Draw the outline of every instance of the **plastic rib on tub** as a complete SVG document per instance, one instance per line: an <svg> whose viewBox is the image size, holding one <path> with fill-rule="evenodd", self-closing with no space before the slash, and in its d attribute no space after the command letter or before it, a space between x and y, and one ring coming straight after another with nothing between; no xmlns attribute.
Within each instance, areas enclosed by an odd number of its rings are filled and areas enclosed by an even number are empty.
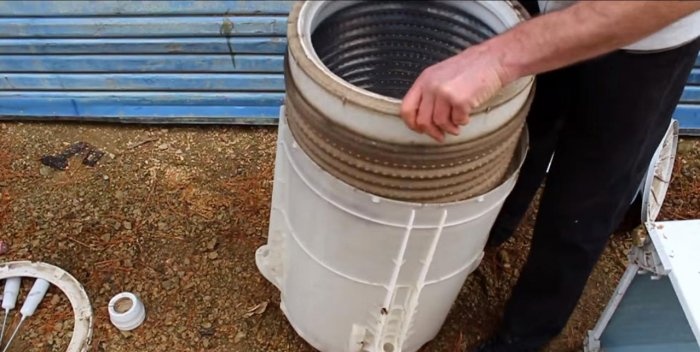
<svg viewBox="0 0 700 352"><path fill-rule="evenodd" d="M308 1L296 3L289 17L285 107L281 109L268 242L255 253L259 271L282 292L281 308L296 332L319 351L414 352L437 335L467 276L479 265L490 228L515 182L527 148L525 119L534 91L534 77L524 77L506 87L476 111L458 136L448 136L443 144L409 130L399 117L400 99L416 77L426 67L524 21L527 13L514 2L464 1L402 2Z"/></svg>

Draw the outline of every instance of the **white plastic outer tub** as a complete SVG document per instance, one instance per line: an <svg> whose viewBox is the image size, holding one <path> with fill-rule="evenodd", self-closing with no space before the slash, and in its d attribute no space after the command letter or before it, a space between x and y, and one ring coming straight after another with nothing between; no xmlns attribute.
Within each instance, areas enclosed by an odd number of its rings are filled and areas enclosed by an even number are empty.
<svg viewBox="0 0 700 352"><path fill-rule="evenodd" d="M281 308L299 335L320 351L415 351L436 336L467 277L480 263L489 231L505 199L514 186L527 144L527 133L523 136L513 173L505 182L490 192L476 198L449 204L424 204L400 202L378 197L352 188L321 169L299 148L287 126L282 112L280 118L268 243L256 251L256 263L262 274L280 290L282 297Z"/></svg>
<svg viewBox="0 0 700 352"><path fill-rule="evenodd" d="M321 168L300 146L289 128L283 106L280 115L268 243L256 251L256 264L263 275L281 291L281 309L298 334L318 350L329 352L415 352L435 337L441 328L468 275L480 264L490 228L515 182L527 148L527 131L521 134L520 141L506 176L494 189L475 197L450 203L416 203L380 197L351 186ZM314 53L309 40L310 34L324 17L357 1L308 1L297 3L291 14L288 27L290 72L299 90L329 119L364 136L385 142L416 144L434 144L428 137L411 132L398 117L400 101L360 89L345 82L326 69ZM477 111L459 136L451 136L445 143L456 143L477 138L498 129L523 108L533 87L532 77L525 77L507 87ZM502 32L524 19L513 1L448 1L477 16L497 32Z"/></svg>

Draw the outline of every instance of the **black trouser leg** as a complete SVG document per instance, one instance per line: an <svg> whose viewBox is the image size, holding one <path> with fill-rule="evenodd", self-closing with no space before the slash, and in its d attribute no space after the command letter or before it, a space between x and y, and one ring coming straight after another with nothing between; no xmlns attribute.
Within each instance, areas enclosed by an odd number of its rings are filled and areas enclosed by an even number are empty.
<svg viewBox="0 0 700 352"><path fill-rule="evenodd" d="M571 82L575 81L575 70L567 69L543 74L537 78L535 96L527 120L527 125L530 143L527 155L523 163L520 174L512 191L507 198L491 230L488 242L488 246L497 246L510 238L528 209L533 198L541 184L552 156L564 118L568 115L572 97L575 92L571 87Z"/></svg>
<svg viewBox="0 0 700 352"><path fill-rule="evenodd" d="M566 109L570 106L571 92L566 88L571 81L572 69L566 69L543 74L537 77L535 97L527 120L530 143L528 152L521 169L521 173L512 191L506 200L491 230L487 245L491 247L498 246L510 238L521 221L543 179L552 154L561 125L560 121L566 116ZM538 0L518 0L533 17L540 14Z"/></svg>
<svg viewBox="0 0 700 352"><path fill-rule="evenodd" d="M522 343L512 351L522 351L528 348L540 348L563 329L578 301L590 274L605 246L610 235L621 219L641 181L653 154L663 136L700 48L700 39L691 44L665 52L648 54L637 54L618 52L576 66L577 80L571 83L577 92L570 115L566 119L556 146L555 154L545 187L533 236L531 252L506 307L503 329L506 333L517 337Z"/></svg>

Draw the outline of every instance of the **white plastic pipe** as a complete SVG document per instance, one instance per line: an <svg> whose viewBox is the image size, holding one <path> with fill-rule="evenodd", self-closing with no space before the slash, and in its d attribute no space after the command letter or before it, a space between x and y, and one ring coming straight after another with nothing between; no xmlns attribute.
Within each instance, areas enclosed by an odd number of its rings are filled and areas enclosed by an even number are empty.
<svg viewBox="0 0 700 352"><path fill-rule="evenodd" d="M5 285L3 295L2 307L5 311L2 327L0 334L0 345L2 342L4 337L4 333L6 328L7 319L10 311L15 308L21 282L21 277L12 277L5 280Z"/></svg>
<svg viewBox="0 0 700 352"><path fill-rule="evenodd" d="M50 286L49 282L43 279L37 279L34 284L29 293L20 311L23 317L28 317L32 316L43 299L48 290Z"/></svg>
<svg viewBox="0 0 700 352"><path fill-rule="evenodd" d="M4 292L3 293L2 308L6 310L11 310L15 308L21 282L21 277L13 277L5 280Z"/></svg>
<svg viewBox="0 0 700 352"><path fill-rule="evenodd" d="M27 297L20 310L21 315L21 319L4 348L2 352L6 352L9 348L25 320L29 317L32 316L43 299L51 284L47 281L42 279L36 279Z"/></svg>

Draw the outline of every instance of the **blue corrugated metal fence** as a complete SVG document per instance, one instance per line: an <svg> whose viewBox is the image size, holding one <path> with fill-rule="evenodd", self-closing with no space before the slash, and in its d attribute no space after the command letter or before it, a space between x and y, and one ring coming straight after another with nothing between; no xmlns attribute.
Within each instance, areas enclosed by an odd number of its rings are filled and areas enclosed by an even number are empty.
<svg viewBox="0 0 700 352"><path fill-rule="evenodd" d="M286 48L286 16L294 1L138 1L120 0L116 1L0 1L0 118L34 119L103 120L124 122L274 124L284 95L283 54ZM683 133L700 133L700 57L675 115L680 120Z"/></svg>
<svg viewBox="0 0 700 352"><path fill-rule="evenodd" d="M279 107L284 97L283 54L286 48L286 17L293 1L0 1L0 115L11 118L103 120L130 122L147 122L269 124L276 123Z"/></svg>

